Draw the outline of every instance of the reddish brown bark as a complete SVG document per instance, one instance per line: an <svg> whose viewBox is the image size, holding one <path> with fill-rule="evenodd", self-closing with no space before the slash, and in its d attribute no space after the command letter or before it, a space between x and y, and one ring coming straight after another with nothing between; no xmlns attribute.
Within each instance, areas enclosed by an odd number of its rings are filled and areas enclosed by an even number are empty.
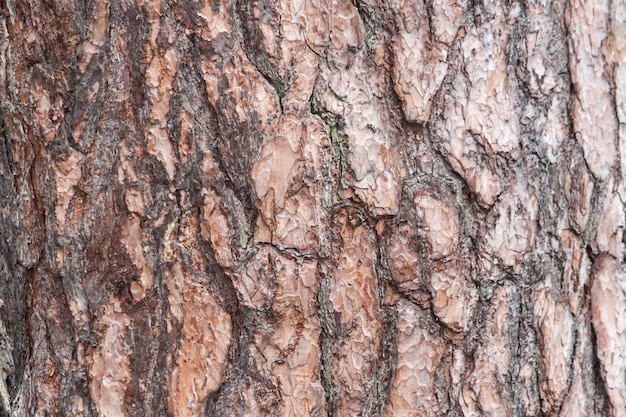
<svg viewBox="0 0 626 417"><path fill-rule="evenodd" d="M540 416L626 415L626 276L623 235L626 194L626 3L619 1L304 0L300 1L90 1L0 0L0 393L3 415L28 416Z"/></svg>

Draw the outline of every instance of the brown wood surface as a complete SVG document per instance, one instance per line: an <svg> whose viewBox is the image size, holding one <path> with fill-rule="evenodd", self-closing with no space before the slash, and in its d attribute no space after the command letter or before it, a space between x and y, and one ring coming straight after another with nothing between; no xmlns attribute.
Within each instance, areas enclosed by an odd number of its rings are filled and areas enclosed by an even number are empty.
<svg viewBox="0 0 626 417"><path fill-rule="evenodd" d="M494 416L626 416L626 268L623 236L626 195L626 4L625 0L167 0L0 0L0 416L340 416Z"/></svg>

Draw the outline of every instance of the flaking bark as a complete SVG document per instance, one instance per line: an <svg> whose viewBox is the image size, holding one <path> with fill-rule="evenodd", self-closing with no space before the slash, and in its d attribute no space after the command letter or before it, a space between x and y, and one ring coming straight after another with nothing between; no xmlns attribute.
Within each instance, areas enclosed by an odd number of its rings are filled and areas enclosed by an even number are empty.
<svg viewBox="0 0 626 417"><path fill-rule="evenodd" d="M192 0L89 1L0 0L0 415L23 416L568 416L625 416L626 410L626 273L623 236L626 193L626 3L622 1L309 0L297 1Z"/></svg>

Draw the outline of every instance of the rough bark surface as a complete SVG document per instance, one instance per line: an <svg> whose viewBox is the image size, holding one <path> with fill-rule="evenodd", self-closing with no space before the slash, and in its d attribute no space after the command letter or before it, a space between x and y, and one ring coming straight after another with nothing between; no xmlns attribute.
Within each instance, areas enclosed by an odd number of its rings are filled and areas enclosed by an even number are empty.
<svg viewBox="0 0 626 417"><path fill-rule="evenodd" d="M88 0L0 0L0 416L563 416L626 416L626 271L623 230L626 195L626 7L624 0L293 0Z"/></svg>

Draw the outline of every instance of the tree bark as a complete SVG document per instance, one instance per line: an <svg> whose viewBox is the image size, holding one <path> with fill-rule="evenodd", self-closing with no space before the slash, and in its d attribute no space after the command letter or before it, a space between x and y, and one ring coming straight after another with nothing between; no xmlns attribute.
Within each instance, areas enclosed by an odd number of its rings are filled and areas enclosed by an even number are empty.
<svg viewBox="0 0 626 417"><path fill-rule="evenodd" d="M0 0L0 416L626 416L626 273L623 236L626 195L626 5L625 0L342 0L215 0L134 1Z"/></svg>

